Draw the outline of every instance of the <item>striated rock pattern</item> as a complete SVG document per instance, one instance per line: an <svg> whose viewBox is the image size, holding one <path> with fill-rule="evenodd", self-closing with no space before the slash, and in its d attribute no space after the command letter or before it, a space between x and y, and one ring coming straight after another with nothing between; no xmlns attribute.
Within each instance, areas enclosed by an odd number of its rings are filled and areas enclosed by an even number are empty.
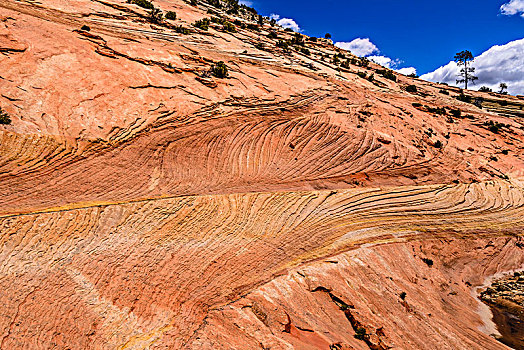
<svg viewBox="0 0 524 350"><path fill-rule="evenodd" d="M478 331L482 324L478 321L477 302L471 296L471 285L479 282L484 276L523 262L521 249L516 247L517 240L509 238L481 240L427 240L367 247L344 253L294 269L255 290L240 300L212 311L191 347L227 349L240 340L250 348L261 348L304 349L379 349L402 348L435 349L504 349L505 347L489 336ZM358 329L364 329L366 335L360 340L355 337Z"/></svg>
<svg viewBox="0 0 524 350"><path fill-rule="evenodd" d="M472 290L491 275L523 267L524 187L524 133L520 98L465 91L474 99L484 97L485 107L456 100L460 90L395 74L396 82L384 77L378 64L367 64L323 41L304 43L311 53L279 47L278 40L293 40L293 34L267 24L257 27L251 15L231 16L201 0L196 7L182 1L155 0L153 4L164 11L176 11L177 19L154 23L145 9L122 0L26 1L0 0L0 107L8 112L13 122L0 128L0 349L505 349L490 335ZM236 32L228 32L215 22L207 32L190 25L212 13L235 20ZM209 69L220 60L230 69L228 78L213 77ZM343 68L329 58L338 53L349 59ZM267 37L274 30L280 39ZM418 92L405 91L412 84Z"/></svg>

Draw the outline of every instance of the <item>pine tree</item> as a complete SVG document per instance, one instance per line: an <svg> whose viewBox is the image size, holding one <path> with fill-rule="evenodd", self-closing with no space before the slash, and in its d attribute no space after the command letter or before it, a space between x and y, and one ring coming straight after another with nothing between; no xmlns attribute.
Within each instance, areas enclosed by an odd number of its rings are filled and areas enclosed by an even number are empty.
<svg viewBox="0 0 524 350"><path fill-rule="evenodd" d="M499 87L500 89L499 93L502 94L507 94L507 89L508 87L506 83L500 83Z"/></svg>
<svg viewBox="0 0 524 350"><path fill-rule="evenodd" d="M469 88L468 87L468 82L472 82L477 81L478 77L474 75L475 71L475 68L470 66L474 58L471 52L466 50L460 52L455 55L454 59L458 66L463 67L458 75L460 78L456 80L457 84L465 83L465 89Z"/></svg>

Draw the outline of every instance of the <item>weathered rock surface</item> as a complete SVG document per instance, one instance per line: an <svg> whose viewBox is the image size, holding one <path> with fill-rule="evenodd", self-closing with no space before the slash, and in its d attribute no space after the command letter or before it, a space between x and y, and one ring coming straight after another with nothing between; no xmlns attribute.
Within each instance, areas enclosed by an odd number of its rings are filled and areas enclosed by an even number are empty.
<svg viewBox="0 0 524 350"><path fill-rule="evenodd" d="M512 274L507 274L496 278L488 287L483 289L480 294L481 300L491 307L493 315L493 320L497 326L498 334L495 335L499 341L515 349L523 348L524 344L524 275L520 272L515 272Z"/></svg>
<svg viewBox="0 0 524 350"><path fill-rule="evenodd" d="M497 279L487 288L481 292L481 299L486 302L495 304L501 306L513 305L519 314L524 310L520 310L520 308L524 308L524 276L522 276L520 272L515 272L514 274L505 276Z"/></svg>
<svg viewBox="0 0 524 350"><path fill-rule="evenodd" d="M237 27L237 33L225 33L214 23L207 33L190 26L192 22L208 16L208 5L191 6L181 1L153 1L161 10L176 10L179 19L159 25L148 22L146 10L121 0L51 0L43 2L0 0L0 106L10 114L13 122L0 128L0 349L496 349L505 347L480 330L483 324L472 289L493 274L522 267L524 260L521 238L524 221L524 129L519 115L522 99L465 91L469 95L486 99L486 109L456 100L459 90L398 75L396 83L381 76L377 65L341 67L324 58L339 50L329 44L307 42L311 55L281 49L267 35L273 29L267 24L259 31ZM229 66L229 77L221 80L208 74L210 67L220 60ZM371 81L358 76L358 72L376 77ZM282 40L293 35L278 29ZM413 83L418 93L404 91ZM191 30L181 35L178 25Z"/></svg>

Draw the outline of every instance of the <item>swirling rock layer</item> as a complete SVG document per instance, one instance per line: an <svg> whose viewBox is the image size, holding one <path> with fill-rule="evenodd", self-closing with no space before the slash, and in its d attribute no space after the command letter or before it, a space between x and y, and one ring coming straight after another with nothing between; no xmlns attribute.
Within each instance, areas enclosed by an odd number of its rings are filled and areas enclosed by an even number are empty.
<svg viewBox="0 0 524 350"><path fill-rule="evenodd" d="M170 25L149 24L143 9L123 1L53 0L43 3L0 0L0 106L10 114L13 122L0 128L0 349L378 349L401 348L467 349L504 348L480 329L486 326L470 290L490 275L522 266L524 134L518 112L501 115L455 100L456 90L398 75L396 83L378 75L379 66L341 68L323 58L338 51L331 45L307 43L313 54L283 53L268 36L269 26L226 33L215 26L205 33L194 28L185 36ZM181 1L157 1L156 6L179 13L175 24L190 28L190 23L207 15L208 5L191 6ZM229 79L216 79L206 73L217 60L229 66ZM355 73L377 74L375 80L364 79ZM520 106L517 97L496 97L509 99L511 106ZM411 84L418 86L416 95L404 90Z"/></svg>

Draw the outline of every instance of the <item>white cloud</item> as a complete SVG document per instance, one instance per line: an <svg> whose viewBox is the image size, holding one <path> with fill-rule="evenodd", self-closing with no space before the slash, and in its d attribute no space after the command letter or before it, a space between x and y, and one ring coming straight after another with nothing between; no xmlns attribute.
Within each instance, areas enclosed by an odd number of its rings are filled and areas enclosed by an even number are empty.
<svg viewBox="0 0 524 350"><path fill-rule="evenodd" d="M520 14L520 16L524 18L524 0L512 0L507 3L503 4L500 9L501 13L505 15L511 16L512 15Z"/></svg>
<svg viewBox="0 0 524 350"><path fill-rule="evenodd" d="M280 15L276 14L272 14L271 13L270 18L276 20L276 23L284 28L289 28L296 32L300 32L302 31L298 24L292 19L288 18L281 18Z"/></svg>
<svg viewBox="0 0 524 350"><path fill-rule="evenodd" d="M479 78L475 83L467 87L473 89L477 89L482 86L487 86L497 91L499 83L504 82L508 84L508 90L510 94L524 94L524 39L520 39L508 43L504 45L495 45L480 55L474 60L473 65L476 69L475 75ZM455 85L459 69L456 63L452 61L432 72L422 75L421 78L430 81L437 82L437 81Z"/></svg>
<svg viewBox="0 0 524 350"><path fill-rule="evenodd" d="M372 61L387 68L395 70L400 73L407 75L414 73L416 74L416 69L413 67L398 68L402 63L402 61L398 59L393 59L387 56L379 55L380 51L376 45L371 42L369 38L357 38L350 42L338 42L334 45L345 50L349 51L358 56L363 57L367 57Z"/></svg>
<svg viewBox="0 0 524 350"><path fill-rule="evenodd" d="M355 55L362 57L372 55L370 54L378 53L379 51L376 45L371 42L369 38L357 38L350 42L338 42L334 45L340 48L351 52Z"/></svg>
<svg viewBox="0 0 524 350"><path fill-rule="evenodd" d="M417 75L417 71L416 68L412 67L407 67L398 69L395 70L399 73L407 76L413 74Z"/></svg>
<svg viewBox="0 0 524 350"><path fill-rule="evenodd" d="M398 66L401 62L400 60L396 59L395 60L385 56L381 56L376 55L372 56L368 56L368 60L369 59L374 62L387 68L394 68Z"/></svg>
<svg viewBox="0 0 524 350"><path fill-rule="evenodd" d="M402 64L402 61L398 59L392 59L386 56L380 56L376 55L374 56L368 56L368 59L386 68L392 69L400 73L405 75L416 74L416 68L412 67L397 68Z"/></svg>

